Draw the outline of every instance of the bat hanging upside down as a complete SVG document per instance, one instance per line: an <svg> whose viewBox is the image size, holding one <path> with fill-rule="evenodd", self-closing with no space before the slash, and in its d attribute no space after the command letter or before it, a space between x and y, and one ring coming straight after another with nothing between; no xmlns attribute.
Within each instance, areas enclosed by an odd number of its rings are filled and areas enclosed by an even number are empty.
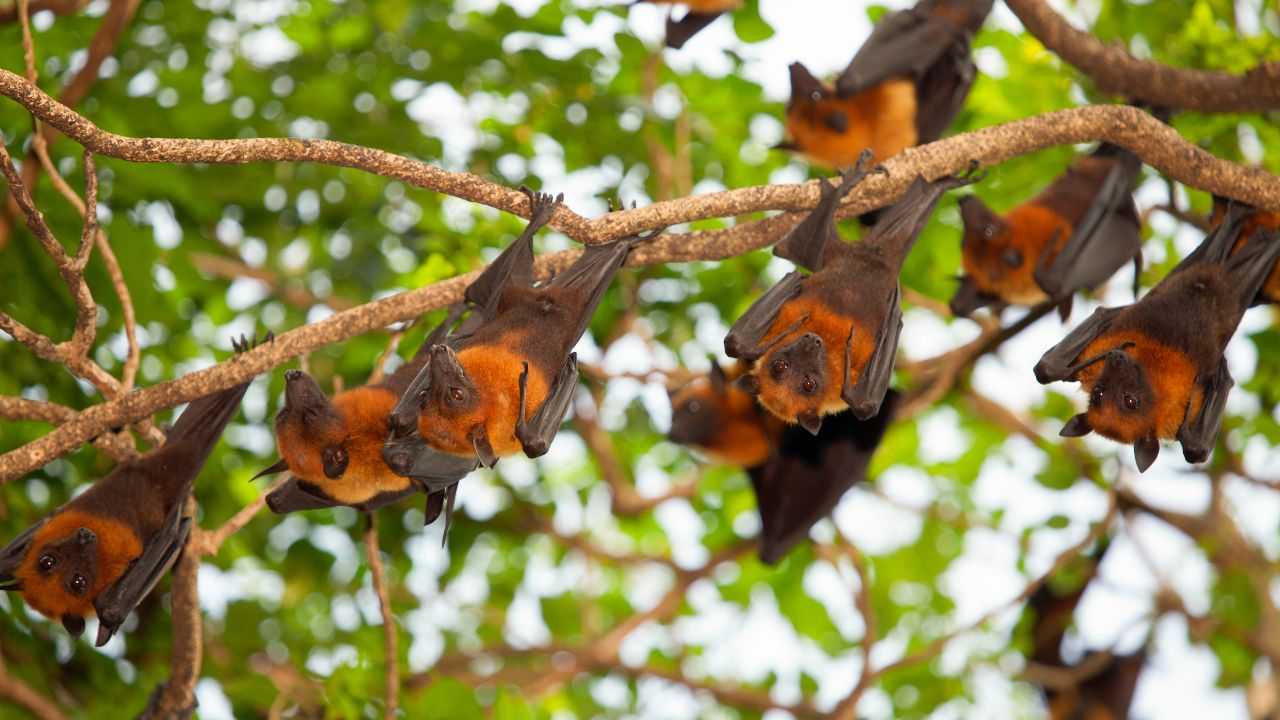
<svg viewBox="0 0 1280 720"><path fill-rule="evenodd" d="M835 168L852 166L864 149L872 149L875 161L882 162L905 149L937 140L960 111L977 74L970 53L970 42L992 8L992 0L922 0L913 7L886 15L877 25L832 88L819 81L800 62L790 65L791 93L786 110L786 128L790 139L777 148L799 152L818 165Z"/></svg>
<svg viewBox="0 0 1280 720"><path fill-rule="evenodd" d="M1146 661L1146 647L1127 655L1110 654L1099 667L1077 683L1068 687L1042 686L1050 720L1123 720L1127 718L1139 677ZM1094 578L1109 546L1109 540L1104 539L1096 551L1081 560L1087 564L1082 584L1070 592L1057 592L1050 582L1042 584L1028 601L1027 607L1032 616L1032 651L1029 660L1039 668L1071 672L1085 664L1096 662L1097 658L1086 657L1074 666L1062 657L1061 647L1068 628L1072 623L1077 606Z"/></svg>
<svg viewBox="0 0 1280 720"><path fill-rule="evenodd" d="M733 383L745 369L740 361L727 373L714 361L710 373L671 393L673 415L669 439L697 449L716 462L740 467L748 472L755 495L760 519L759 556L767 564L776 563L794 546L806 537L812 525L830 514L847 489L866 479L867 467L889 424L896 394L891 390L877 415L868 420L859 420L848 410L827 418L817 436L785 424L760 408L752 397Z"/></svg>
<svg viewBox="0 0 1280 720"><path fill-rule="evenodd" d="M1158 457L1161 440L1179 440L1186 461L1196 463L1207 461L1219 430L1232 381L1223 354L1246 309L1252 304L1280 255L1280 232L1260 231L1238 252L1233 253L1251 209L1234 205L1220 224L1150 292L1134 304L1120 308L1101 308L1042 357L1034 371L1042 385L1058 380L1079 382L1090 398L1087 412L1074 416L1061 430L1062 436L1081 436L1093 431L1111 439L1133 444L1136 464L1142 472Z"/></svg>
<svg viewBox="0 0 1280 720"><path fill-rule="evenodd" d="M1068 317L1075 291L1093 288L1108 280L1125 262L1135 262L1135 290L1141 267L1141 224L1131 195L1142 161L1127 150L1105 143L1093 153L1076 159L1065 173L1034 198L999 216L973 194L959 200L964 228L962 244L964 275L950 305L953 314L964 317L987 305L1034 305L1049 299L1058 300L1063 318Z"/></svg>
<svg viewBox="0 0 1280 720"><path fill-rule="evenodd" d="M687 8L680 20L675 20L672 16L668 16L666 23L665 43L668 48L679 49L694 35L706 27L724 13L736 9L742 5L743 0L636 0L641 3L645 1L657 4L682 5Z"/></svg>
<svg viewBox="0 0 1280 720"><path fill-rule="evenodd" d="M755 302L733 326L725 339L725 353L750 365L737 382L770 412L790 424L798 423L812 434L819 433L823 417L851 408L856 417L866 420L876 415L890 384L901 323L899 273L907 255L944 191L977 181L977 177L948 176L929 182L919 177L858 244L845 244L836 232L834 216L840 201L866 173L861 169L871 156L867 152L853 171L843 173L839 187L820 180L821 199L817 207L775 247L774 254L813 271L807 277L793 270Z"/></svg>
<svg viewBox="0 0 1280 720"><path fill-rule="evenodd" d="M189 536L192 520L186 513L186 504L196 479L230 419L236 414L249 382L192 401L167 434L166 443L139 458L121 463L103 478L16 538L0 552L0 588L20 592L27 605L48 617L58 619L69 633L78 636L84 631L86 617L94 613L100 622L95 645L103 646L176 561ZM237 352L247 351L252 344L244 339L232 342Z"/></svg>
<svg viewBox="0 0 1280 720"><path fill-rule="evenodd" d="M529 458L544 455L565 416L577 386L577 361L572 349L586 330L596 307L635 243L653 236L631 236L607 244L589 246L572 265L545 284L533 284L533 235L551 219L562 199L526 190L531 202L531 219L523 234L469 285L464 296L472 312L457 334L431 348L429 363L420 371L397 404L391 418L391 434L383 450L388 465L396 472L411 477L430 475L460 462L492 467L500 457L523 451Z"/></svg>
<svg viewBox="0 0 1280 720"><path fill-rule="evenodd" d="M430 334L411 360L380 381L344 391L329 399L310 375L298 369L286 372L285 403L276 417L276 440L281 459L254 477L259 477L287 470L291 478L267 496L267 504L276 514L346 505L362 511L371 511L423 490L427 493L426 524L431 523L452 504L457 482L474 467L462 461L433 477L433 482L408 478L390 470L381 453L388 433L390 412L417 373L428 363L430 347L443 340L461 312L460 305Z"/></svg>

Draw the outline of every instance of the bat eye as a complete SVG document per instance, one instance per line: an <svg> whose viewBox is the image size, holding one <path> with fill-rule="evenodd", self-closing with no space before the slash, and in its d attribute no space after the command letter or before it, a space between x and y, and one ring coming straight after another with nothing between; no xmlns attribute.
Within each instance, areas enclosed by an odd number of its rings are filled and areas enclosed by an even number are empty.
<svg viewBox="0 0 1280 720"><path fill-rule="evenodd" d="M348 455L346 449L339 447L331 447L325 449L322 454L322 458L325 474L328 478L333 479L339 478L344 474L348 464Z"/></svg>
<svg viewBox="0 0 1280 720"><path fill-rule="evenodd" d="M1002 255L1003 262L1010 267L1016 268L1022 265L1023 261L1022 253L1015 249L1009 249Z"/></svg>
<svg viewBox="0 0 1280 720"><path fill-rule="evenodd" d="M37 566L39 571L46 574L52 571L57 565L57 558L49 554L43 554L38 560Z"/></svg>
<svg viewBox="0 0 1280 720"><path fill-rule="evenodd" d="M1104 398L1105 390L1100 386L1095 386L1095 387L1092 393L1092 401L1096 404L1102 402Z"/></svg>
<svg viewBox="0 0 1280 720"><path fill-rule="evenodd" d="M1137 397L1131 394L1125 394L1123 397L1123 403L1126 410L1135 411L1139 408L1140 403Z"/></svg>
<svg viewBox="0 0 1280 720"><path fill-rule="evenodd" d="M817 382L812 378L806 377L802 383L802 389L805 394L813 394L817 388Z"/></svg>
<svg viewBox="0 0 1280 720"><path fill-rule="evenodd" d="M982 232L983 237L988 240L993 239L996 235L996 228L994 224L988 224L983 227Z"/></svg>
<svg viewBox="0 0 1280 720"><path fill-rule="evenodd" d="M429 398L429 394L427 389L423 389L418 392L416 396L416 399L420 408L424 407L428 404Z"/></svg>
<svg viewBox="0 0 1280 720"><path fill-rule="evenodd" d="M82 574L76 574L71 579L69 586L69 590L77 596L84 595L88 588L88 581Z"/></svg>
<svg viewBox="0 0 1280 720"><path fill-rule="evenodd" d="M809 96L811 101L816 103L822 99L822 93L817 90L813 90Z"/></svg>
<svg viewBox="0 0 1280 720"><path fill-rule="evenodd" d="M450 399L455 403L461 403L464 399L464 392L459 388L455 387L450 389Z"/></svg>
<svg viewBox="0 0 1280 720"><path fill-rule="evenodd" d="M686 404L685 408L688 412L692 414L696 414L700 412L702 408L700 400L693 400Z"/></svg>
<svg viewBox="0 0 1280 720"><path fill-rule="evenodd" d="M789 368L789 362L783 359L777 359L772 362L771 367L771 373L776 378L780 378Z"/></svg>

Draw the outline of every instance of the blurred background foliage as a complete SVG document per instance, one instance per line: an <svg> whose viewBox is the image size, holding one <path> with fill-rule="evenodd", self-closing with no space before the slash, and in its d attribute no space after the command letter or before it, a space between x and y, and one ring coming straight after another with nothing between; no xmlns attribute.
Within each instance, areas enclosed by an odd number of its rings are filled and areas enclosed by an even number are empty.
<svg viewBox="0 0 1280 720"><path fill-rule="evenodd" d="M785 61L764 69L750 50L773 37L778 18L750 1L728 22L736 38L706 63L657 54L660 14L654 8L550 2L410 2L406 0L144 0L79 111L106 130L130 136L323 137L380 148L509 184L567 191L570 207L591 217L609 206L822 175L768 146L780 140L783 93L756 80L785 77ZM467 479L446 549L414 501L380 512L407 689L401 705L409 717L755 717L761 713L634 673L594 667L551 684L485 683L477 678L524 661L457 662L458 654L509 646L577 645L652 606L685 570L755 533L754 502L745 473L708 467L662 438L668 412L661 381L594 377L577 408L609 431L615 455L642 496L659 496L695 476L698 491L634 516L613 516L598 462L570 423L546 460L511 459ZM158 383L227 357L231 336L263 327L280 332L346 307L474 269L508 243L524 224L518 218L350 170L310 165L148 166L101 158L100 212L137 307L144 356L140 384ZM379 715L384 671L381 622L359 541L364 520L345 510L279 518L262 514L230 540L199 573L206 626L202 711L208 717L255 717L323 695L327 718ZM875 463L876 471L923 487L924 512L907 512L866 490L849 493L839 528L872 514L888 513L877 542L867 543L879 636L891 639L885 660L920 648L954 627L957 589L947 573L980 533L1014 536L1019 569L1048 567L1038 544L1079 540L1098 509L1015 514L975 492L984 473L1030 472L1054 498L1089 485L1055 446L1030 447L966 403L957 390L931 415L894 427ZM805 700L826 711L854 685L864 629L854 609L852 568L805 544L772 568L748 554L695 582L671 616L640 628L621 645L621 663L745 686L785 706ZM728 261L655 267L624 272L593 323L582 357L613 375L681 365L704 371L726 327L784 268L762 251ZM25 611L15 595L0 601L0 632L8 669L79 717L106 718L137 711L168 672L170 624L165 593L157 591L103 653ZM1226 0L1099 1L1073 6L1101 38L1172 65L1240 71L1280 54L1274 5ZM982 71L954 133L1107 98L1031 38L1001 6L974 44ZM867 717L958 716L986 703L976 667L1014 674L1026 639L1007 622L953 655L889 674L862 705ZM259 379L197 485L201 524L215 527L257 495L250 476L275 458L269 423L280 402L283 372ZM8 235L0 249L0 308L57 340L73 326L73 306L39 245L7 213ZM3 538L12 536L110 468L110 459L85 448L1 489ZM1265 319L1235 341L1257 346L1256 372L1241 381L1248 411L1227 421L1231 446L1279 442L1280 336ZM1280 129L1274 115L1177 115L1178 132L1222 157L1280 171ZM109 3L95 0L80 14L35 17L41 87L52 94L76 72ZM14 343L0 339L0 391L83 408L100 400L92 389ZM948 299L959 264L959 215L948 197L913 252L902 282L930 298ZM1030 197L1066 167L1074 150L1060 147L1005 162L974 190L999 211ZM376 332L314 353L306 361L323 384L359 385L388 343ZM95 360L117 373L124 356L121 311L96 258L87 276L101 309ZM1153 284L1187 247L1188 226L1151 213L1145 285ZM1257 667L1253 652L1225 636L1206 639L1219 658L1215 681L1224 688L1246 684ZM1207 213L1206 194L1165 184L1150 171L1139 202ZM1226 618L1258 599L1231 575L1206 572L1201 586ZM971 321L921 320L910 312L905 347L932 332L939 350L973 334ZM78 218L45 178L35 190L39 204L64 242L78 236ZM1059 387L1026 406L1030 421L1050 435L1075 401ZM0 131L16 157L28 149L32 122L18 105L0 101ZM1009 713L1033 718L1043 712L1029 685L1002 678ZM961 451L940 459L926 447L939 417L964 439ZM615 562L571 546L565 536L581 536L609 551L670 558L671 562ZM83 186L80 148L61 138L53 158L74 188ZM1113 445L1093 443L1095 482L1110 483L1123 468ZM49 430L39 423L3 423L0 450L14 449ZM850 0L830 20L864 28L885 9ZM21 72L19 29L0 25L0 67ZM431 324L418 323L399 346L407 358ZM763 622L770 632L757 642L726 639ZM829 547L838 531L826 521L813 534ZM553 232L539 242L547 250L569 241ZM985 609L1012 596L992 588ZM0 717L21 717L22 711L0 704ZM1006 371L1030 374L1025 357ZM849 32L850 58L863 35Z"/></svg>

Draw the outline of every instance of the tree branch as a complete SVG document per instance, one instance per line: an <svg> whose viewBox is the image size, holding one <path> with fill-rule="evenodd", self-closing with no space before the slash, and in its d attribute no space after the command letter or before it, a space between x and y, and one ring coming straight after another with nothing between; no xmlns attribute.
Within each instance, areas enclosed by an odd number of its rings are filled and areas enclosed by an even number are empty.
<svg viewBox="0 0 1280 720"><path fill-rule="evenodd" d="M48 11L58 15L67 15L77 12L89 4L90 0L33 0L29 5L29 9L32 14ZM7 24L19 19L19 3L15 2L9 6L0 7L0 24Z"/></svg>
<svg viewBox="0 0 1280 720"><path fill-rule="evenodd" d="M373 588L378 598L380 611L383 621L385 664L385 695L384 718L388 720L394 720L397 715L400 679L395 619L391 609L385 572L380 552L374 513L369 513L365 539L366 553L372 578Z"/></svg>
<svg viewBox="0 0 1280 720"><path fill-rule="evenodd" d="M1075 29L1043 0L1007 0L1008 7L1016 14L1028 31L1054 53L1092 79L1101 90L1123 97L1161 107L1206 112L1255 112L1280 109L1280 62L1265 62L1242 75L1221 72L1174 68L1158 62L1134 58L1120 45L1106 45L1088 32Z"/></svg>
<svg viewBox="0 0 1280 720"><path fill-rule="evenodd" d="M67 720L67 716L50 700L37 692L23 681L9 673L2 657L0 657L0 696L5 697L29 711L31 715L39 720Z"/></svg>

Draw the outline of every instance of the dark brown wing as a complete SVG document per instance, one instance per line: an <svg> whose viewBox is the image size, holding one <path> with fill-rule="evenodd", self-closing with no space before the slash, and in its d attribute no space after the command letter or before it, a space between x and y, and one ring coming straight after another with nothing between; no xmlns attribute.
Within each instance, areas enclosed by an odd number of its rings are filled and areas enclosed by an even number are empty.
<svg viewBox="0 0 1280 720"><path fill-rule="evenodd" d="M529 421L525 420L525 400L527 379L529 367L525 364L519 383L519 407L515 433L528 457L535 458L545 454L564 420L577 387L578 373L576 353L571 353L555 378L547 396Z"/></svg>
<svg viewBox="0 0 1280 720"><path fill-rule="evenodd" d="M882 402L888 392L896 359L896 352L902 324L900 301L900 288L895 285L892 296L888 300L888 309L880 326L877 330L875 349L853 386L848 385L851 358L850 352L853 339L852 332L845 347L844 378L841 396L857 418L868 419L880 412Z"/></svg>
<svg viewBox="0 0 1280 720"><path fill-rule="evenodd" d="M888 14L877 23L870 34L836 82L837 92L845 97L855 95L892 78L899 77L922 78L938 59L947 53L951 45L967 35L965 31L917 6Z"/></svg>
<svg viewBox="0 0 1280 720"><path fill-rule="evenodd" d="M1097 188L1087 188L1094 194L1088 208L1073 225L1072 234L1052 262L1040 265L1034 270L1037 283L1052 298L1060 300L1079 290L1098 286L1135 257L1141 250L1140 221L1131 195L1142 163L1136 155L1116 146L1104 144L1094 153L1095 157L1114 158L1111 166ZM1080 175L1080 182L1090 183L1093 179Z"/></svg>
<svg viewBox="0 0 1280 720"><path fill-rule="evenodd" d="M685 13L679 21L675 21L669 15L666 21L665 43L668 48L679 49L692 37L710 24L724 13L720 12L704 13L690 11Z"/></svg>
<svg viewBox="0 0 1280 720"><path fill-rule="evenodd" d="M536 193L521 187L529 199L531 210L530 220L522 234L495 259L467 288L464 294L466 302L475 307L478 314L488 318L495 314L503 291L510 286L526 288L533 285L533 238L537 231L547 224L562 201L563 195L554 197L544 193Z"/></svg>
<svg viewBox="0 0 1280 720"><path fill-rule="evenodd" d="M757 359L763 355L767 349L764 338L774 323L783 306L801 292L805 278L801 273L794 271L789 273L753 303L748 309L732 326L724 341L725 353L732 357L750 361Z"/></svg>
<svg viewBox="0 0 1280 720"><path fill-rule="evenodd" d="M760 555L762 562L775 564L793 547L805 538L813 524L829 515L845 492L854 485L866 479L867 468L889 424L896 398L895 392L887 398L880 413L867 420L859 420L849 411L826 417L817 436L794 425L785 430L773 455L764 465L749 470L761 518Z"/></svg>
<svg viewBox="0 0 1280 720"><path fill-rule="evenodd" d="M100 594L94 601L95 610L100 622L95 644L100 647L108 642L128 616L174 564L186 543L192 523L191 517L184 517L185 505L180 504L174 508L162 529L146 541L141 555L131 563L120 578Z"/></svg>
<svg viewBox="0 0 1280 720"><path fill-rule="evenodd" d="M1124 308L1099 308L1091 316L1045 353L1037 364L1034 369L1037 380L1042 384L1071 380L1074 373L1073 368L1079 356L1096 337L1106 331Z"/></svg>

